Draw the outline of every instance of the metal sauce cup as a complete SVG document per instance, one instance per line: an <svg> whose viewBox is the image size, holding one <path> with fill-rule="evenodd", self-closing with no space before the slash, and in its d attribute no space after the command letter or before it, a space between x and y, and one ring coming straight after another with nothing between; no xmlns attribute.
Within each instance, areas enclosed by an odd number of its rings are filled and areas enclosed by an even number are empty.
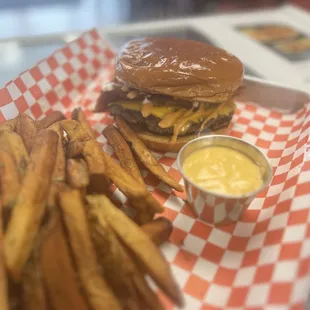
<svg viewBox="0 0 310 310"><path fill-rule="evenodd" d="M256 147L240 139L229 136L219 135L207 135L193 140L184 145L180 151L177 158L177 165L184 179L188 202L192 204L199 218L211 224L218 225L229 224L238 221L255 197L257 193L261 192L269 185L272 178L272 167L267 157ZM204 189L191 181L183 171L183 164L185 159L193 152L198 149L208 147L211 146L219 146L232 148L246 155L258 165L263 179L263 184L258 190L242 195L230 195L218 193Z"/></svg>

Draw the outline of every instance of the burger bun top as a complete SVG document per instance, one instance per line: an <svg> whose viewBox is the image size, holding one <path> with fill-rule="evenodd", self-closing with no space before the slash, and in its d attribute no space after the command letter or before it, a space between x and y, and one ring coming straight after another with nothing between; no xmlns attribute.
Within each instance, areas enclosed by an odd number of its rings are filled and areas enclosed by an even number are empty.
<svg viewBox="0 0 310 310"><path fill-rule="evenodd" d="M226 101L230 99L242 84L244 71L241 61L237 58L224 50L201 42L195 41L172 38L146 38L129 41L120 51L116 63L116 79L124 83L128 83L129 86L146 92L169 95L173 97L192 101L216 103Z"/></svg>

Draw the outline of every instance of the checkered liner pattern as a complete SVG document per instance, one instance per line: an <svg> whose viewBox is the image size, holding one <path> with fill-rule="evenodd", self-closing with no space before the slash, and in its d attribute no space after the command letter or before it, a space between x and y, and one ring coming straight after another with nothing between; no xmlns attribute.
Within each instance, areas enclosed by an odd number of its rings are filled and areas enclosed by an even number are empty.
<svg viewBox="0 0 310 310"><path fill-rule="evenodd" d="M231 134L258 146L268 155L274 168L274 176L270 186L256 197L241 220L235 224L214 228L196 219L192 209L184 201L185 195L176 193L145 171L143 173L145 180L153 194L165 207L164 215L173 221L174 227L170 242L162 247L163 253L171 264L174 274L185 295L187 309L302 309L310 289L309 265L310 261L310 147L309 143L310 125L310 104L296 114L286 115L248 103L238 103L238 108L234 117ZM107 114L92 114L91 110L99 93L103 82L111 79L113 72L113 53L96 31L92 30L23 73L0 90L0 122L14 117L20 112L24 112L37 119L41 118L54 110L60 110L67 113L75 106L79 105L84 107L91 123L98 135L98 141L102 143L105 150L114 157L113 150L106 142L101 133L105 126L113 122ZM167 171L182 184L181 176L176 167L175 154L168 153L164 154L154 153ZM162 295L161 297L167 309L174 307ZM115 188L115 194L125 203L125 197Z"/></svg>

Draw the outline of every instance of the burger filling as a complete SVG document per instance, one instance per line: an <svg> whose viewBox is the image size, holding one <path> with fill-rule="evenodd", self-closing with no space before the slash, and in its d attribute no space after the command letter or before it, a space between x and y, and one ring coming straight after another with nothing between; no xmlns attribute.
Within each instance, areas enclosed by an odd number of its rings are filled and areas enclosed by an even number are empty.
<svg viewBox="0 0 310 310"><path fill-rule="evenodd" d="M158 135L172 136L173 142L180 136L208 131L212 131L227 127L231 120L235 109L235 105L233 101L229 101L218 104L214 104L194 102L174 98L170 96L154 94L149 94L126 88L120 84L112 83L103 91L97 104L96 111L102 111L102 104L109 109L111 116L120 116L132 126L143 131L148 131Z"/></svg>

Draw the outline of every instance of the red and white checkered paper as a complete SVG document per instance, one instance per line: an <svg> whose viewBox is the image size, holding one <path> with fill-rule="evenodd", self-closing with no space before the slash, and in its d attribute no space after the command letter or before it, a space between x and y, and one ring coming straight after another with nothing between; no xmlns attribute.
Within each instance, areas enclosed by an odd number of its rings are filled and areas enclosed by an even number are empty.
<svg viewBox="0 0 310 310"><path fill-rule="evenodd" d="M175 276L185 295L186 309L302 309L310 291L309 265L310 261L310 146L309 142L310 126L310 103L302 110L294 114L283 114L248 103L239 103L233 122L232 135L243 139L260 147L270 158L274 168L274 177L270 186L257 196L241 220L235 224L214 228L196 219L191 209L184 201L185 195L175 192L160 182L152 175L144 171L145 181L154 195L165 207L164 215L173 221L174 228L170 241L161 248L171 265ZM14 117L20 112L24 112L37 119L57 109L69 114L74 106L83 106L105 150L114 156L112 149L106 142L101 133L105 126L114 121L106 114L92 114L91 110L100 92L102 83L110 79L113 74L113 62L114 54L94 29L23 73L0 90L0 122ZM166 170L182 184L181 176L175 162L175 154L168 153L164 154L154 153ZM163 301L168 309L172 308L172 304L162 296ZM124 200L124 196L116 189L114 193Z"/></svg>

